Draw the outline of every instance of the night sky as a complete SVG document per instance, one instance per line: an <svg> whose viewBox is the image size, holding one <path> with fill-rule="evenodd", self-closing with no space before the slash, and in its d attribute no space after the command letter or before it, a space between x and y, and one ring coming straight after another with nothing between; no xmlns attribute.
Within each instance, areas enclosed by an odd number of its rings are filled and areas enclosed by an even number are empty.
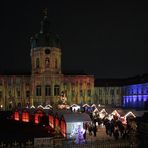
<svg viewBox="0 0 148 148"><path fill-rule="evenodd" d="M40 22L42 18L42 12L43 8L47 8L52 30L57 33L58 33L61 38L62 44L62 70L68 72L75 71L83 71L89 74L93 74L97 78L123 78L130 77L145 73L148 73L148 24L148 14L146 10L145 3L142 1L135 1L131 0L127 1L120 1L120 0L112 2L111 0L68 0L23 0L4 0L0 2L0 43L0 73L10 72L15 74L16 72L25 73L31 71L30 44L30 37L40 30Z"/></svg>

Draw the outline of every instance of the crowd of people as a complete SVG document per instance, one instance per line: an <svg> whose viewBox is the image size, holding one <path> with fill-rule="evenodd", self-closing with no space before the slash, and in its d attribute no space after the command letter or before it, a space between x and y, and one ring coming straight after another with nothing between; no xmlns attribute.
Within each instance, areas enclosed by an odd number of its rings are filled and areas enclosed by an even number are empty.
<svg viewBox="0 0 148 148"><path fill-rule="evenodd" d="M136 134L136 132L137 126L135 120L127 120L127 124L125 125L124 126L120 120L118 120L112 119L111 121L107 119L106 120L105 118L104 123L106 130L106 134L110 136L114 136L114 137L117 141L120 138L124 139L128 139L132 136L134 135L132 134Z"/></svg>
<svg viewBox="0 0 148 148"><path fill-rule="evenodd" d="M101 121L97 122L95 121L97 120L93 120L92 124L85 124L84 128L86 131L84 135L85 140L86 138L86 133L87 131L89 136L93 136L95 137L101 133L97 133L98 127L99 129L99 123L100 125L102 124L105 128L106 134L111 137L112 137L116 140L121 139L131 139L129 138L133 137L133 133L135 136L137 128L137 123L136 125L135 119L127 120L127 124L125 125L119 120L116 118L112 118L114 119L110 120L106 118Z"/></svg>

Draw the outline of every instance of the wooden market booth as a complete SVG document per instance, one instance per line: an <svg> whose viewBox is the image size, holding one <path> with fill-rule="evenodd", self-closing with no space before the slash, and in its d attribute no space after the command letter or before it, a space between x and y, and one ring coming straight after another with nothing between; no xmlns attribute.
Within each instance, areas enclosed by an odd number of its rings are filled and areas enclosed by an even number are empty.
<svg viewBox="0 0 148 148"><path fill-rule="evenodd" d="M76 113L70 112L72 113L63 114L62 119L61 117L61 122L60 126L62 135L65 137L70 138L74 138L77 132L79 125L82 128L84 128L84 126L87 122L87 124L92 122L90 116L88 114L84 113Z"/></svg>

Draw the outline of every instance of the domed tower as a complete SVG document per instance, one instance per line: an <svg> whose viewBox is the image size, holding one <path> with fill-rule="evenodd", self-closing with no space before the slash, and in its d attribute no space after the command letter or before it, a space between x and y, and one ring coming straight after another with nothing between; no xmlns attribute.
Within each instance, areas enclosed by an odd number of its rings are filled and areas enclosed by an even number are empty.
<svg viewBox="0 0 148 148"><path fill-rule="evenodd" d="M63 76L61 73L61 55L60 40L58 35L50 30L50 23L47 16L47 12L45 12L43 18L41 22L41 25L40 32L36 34L32 37L31 38L30 43L31 41L31 52L32 72L32 79L31 77L32 85L32 103L33 105L37 105L42 104L42 105L52 103L50 102L55 102L55 100L59 95L61 90L60 89L62 82Z"/></svg>
<svg viewBox="0 0 148 148"><path fill-rule="evenodd" d="M32 74L39 73L37 74L46 73L50 73L54 74L61 73L61 53L60 44L60 40L58 35L50 31L50 24L47 15L45 14L42 21L41 22L41 27L40 32L36 34L32 37L31 38L31 49L32 67Z"/></svg>

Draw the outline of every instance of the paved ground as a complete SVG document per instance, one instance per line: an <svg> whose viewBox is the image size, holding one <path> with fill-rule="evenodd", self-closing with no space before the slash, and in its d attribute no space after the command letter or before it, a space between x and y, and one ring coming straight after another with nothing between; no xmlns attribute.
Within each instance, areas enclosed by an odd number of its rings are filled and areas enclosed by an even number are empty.
<svg viewBox="0 0 148 148"><path fill-rule="evenodd" d="M110 136L106 134L106 130L104 126L102 127L98 127L96 137L94 137L93 132L91 136L90 137L89 133L87 133L86 138L87 141L92 141L101 140L105 140L103 141L108 140L114 140L114 139L113 135L111 138Z"/></svg>

